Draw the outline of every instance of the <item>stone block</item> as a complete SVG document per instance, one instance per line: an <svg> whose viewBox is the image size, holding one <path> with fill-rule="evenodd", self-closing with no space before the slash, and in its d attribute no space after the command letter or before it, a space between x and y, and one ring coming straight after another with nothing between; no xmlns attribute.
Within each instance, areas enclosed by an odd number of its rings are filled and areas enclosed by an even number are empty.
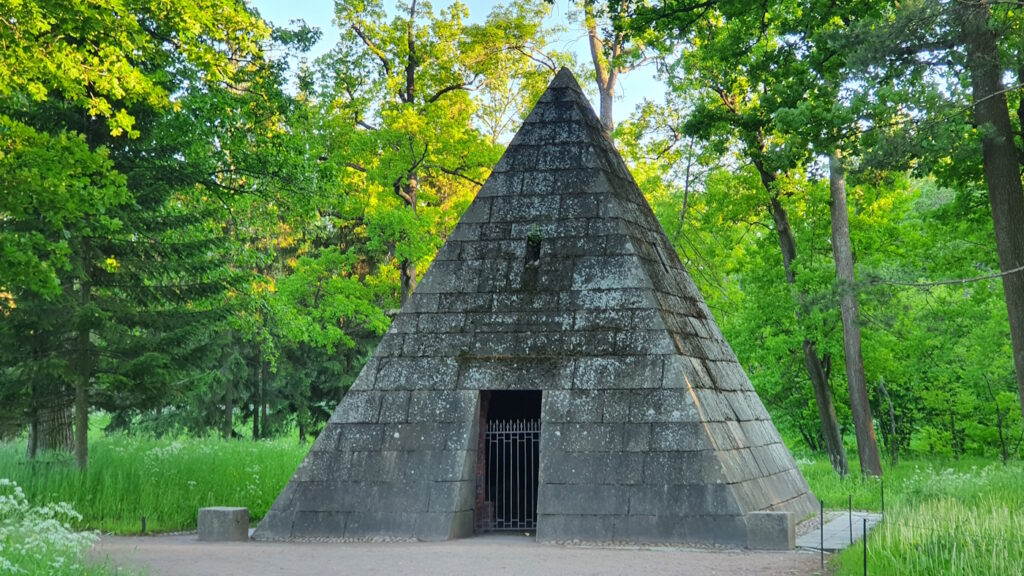
<svg viewBox="0 0 1024 576"><path fill-rule="evenodd" d="M616 333L614 330L593 330L585 332L573 332L567 335L568 345L570 353L576 355L599 356L612 355L614 352Z"/></svg>
<svg viewBox="0 0 1024 576"><path fill-rule="evenodd" d="M617 356L613 357L597 357L583 358L577 361L577 367L573 380L573 387L581 389L616 389L657 388L661 386L662 368L662 358L658 356Z"/></svg>
<svg viewBox="0 0 1024 576"><path fill-rule="evenodd" d="M693 452L650 452L645 454L644 479L644 484L693 484L703 482L703 459L699 453Z"/></svg>
<svg viewBox="0 0 1024 576"><path fill-rule="evenodd" d="M292 537L297 538L308 538L335 537L344 534L349 512L313 511L300 511L296 513Z"/></svg>
<svg viewBox="0 0 1024 576"><path fill-rule="evenodd" d="M614 538L614 517L601 515L581 515L539 514L537 526L537 542L554 541L608 542Z"/></svg>
<svg viewBox="0 0 1024 576"><path fill-rule="evenodd" d="M559 211L559 218L563 219L576 218L593 218L599 216L603 195L564 195L561 199L561 203Z"/></svg>
<svg viewBox="0 0 1024 576"><path fill-rule="evenodd" d="M574 326L577 331L614 330L617 337L622 337L621 330L627 330L633 326L633 313L626 309L615 310L597 309L576 311L574 315Z"/></svg>
<svg viewBox="0 0 1024 576"><path fill-rule="evenodd" d="M475 494L475 483L471 481L460 481L436 482L430 484L429 512L453 512L473 509Z"/></svg>
<svg viewBox="0 0 1024 576"><path fill-rule="evenodd" d="M198 537L200 541L247 541L249 537L249 512L247 508L241 507L208 507L199 509L197 523Z"/></svg>
<svg viewBox="0 0 1024 576"><path fill-rule="evenodd" d="M696 543L707 543L726 546L742 547L746 545L747 535L745 516L696 516L685 519L688 523L687 540Z"/></svg>
<svg viewBox="0 0 1024 576"><path fill-rule="evenodd" d="M638 393L642 393L642 391L626 390L607 390L602 392L603 403L602 408L602 420L606 422L628 422L629 418L630 400L631 396Z"/></svg>
<svg viewBox="0 0 1024 576"><path fill-rule="evenodd" d="M394 513L372 512L365 511L351 514L346 525L345 537L352 538L368 538L384 536L395 538L414 538L416 530L417 521L420 514L402 512Z"/></svg>
<svg viewBox="0 0 1024 576"><path fill-rule="evenodd" d="M700 422L700 416L691 396L681 389L665 389L663 390L654 390L633 396L630 408L630 422Z"/></svg>
<svg viewBox="0 0 1024 576"><path fill-rule="evenodd" d="M658 354L671 355L675 353L675 347L666 330L637 330L620 332L617 336L615 353L621 355L631 355L638 354L645 355ZM629 325L639 328L647 321L638 319L644 315L638 312L633 314L633 319Z"/></svg>
<svg viewBox="0 0 1024 576"><path fill-rule="evenodd" d="M640 484L643 477L643 453L584 452L565 452L554 450L546 451L542 446L540 478L542 483L561 484L595 484L628 486Z"/></svg>
<svg viewBox="0 0 1024 576"><path fill-rule="evenodd" d="M382 395L379 391L350 390L343 398L330 420L333 423L377 423L379 415Z"/></svg>
<svg viewBox="0 0 1024 576"><path fill-rule="evenodd" d="M622 449L628 452L645 452L653 448L652 439L652 429L650 424L644 423L627 423L623 425L623 444Z"/></svg>
<svg viewBox="0 0 1024 576"><path fill-rule="evenodd" d="M338 448L338 440L342 433L342 425L338 423L329 423L324 428L316 439L313 445L310 449L310 452L332 452Z"/></svg>
<svg viewBox="0 0 1024 576"><path fill-rule="evenodd" d="M779 511L765 511L763 512L751 512L746 515L747 533L747 548L758 550L792 550L795 546L795 516L789 512Z"/></svg>
<svg viewBox="0 0 1024 576"><path fill-rule="evenodd" d="M681 543L686 541L686 519L678 516L666 514L664 510L660 510L655 514L645 515L633 514L615 519L614 528L614 541L624 543Z"/></svg>
<svg viewBox="0 0 1024 576"><path fill-rule="evenodd" d="M641 308L654 305L654 303L647 290L636 288L617 289L594 291L571 291L564 294L566 300L562 303L563 307L568 307L578 310L616 310Z"/></svg>
<svg viewBox="0 0 1024 576"><path fill-rule="evenodd" d="M273 509L269 510L260 523L253 535L253 539L259 541L277 541L289 539L293 537L293 525L296 512L292 509L282 505L283 511L277 511Z"/></svg>
<svg viewBox="0 0 1024 576"><path fill-rule="evenodd" d="M498 170L493 170L492 174L478 192L477 198L520 194L523 187L524 179L524 173L509 173ZM526 173L525 176L529 176L533 173Z"/></svg>
<svg viewBox="0 0 1024 576"><path fill-rule="evenodd" d="M515 196L496 198L491 209L491 222L518 222L528 220L551 218L557 216L559 207L559 200L558 196L534 195L527 196Z"/></svg>
<svg viewBox="0 0 1024 576"><path fill-rule="evenodd" d="M629 508L628 487L615 485L559 484L542 484L538 491L538 514L594 515L625 515Z"/></svg>
<svg viewBox="0 0 1024 576"><path fill-rule="evenodd" d="M379 420L382 423L402 423L408 421L408 416L410 393L409 391L396 390L389 393L382 398L382 402Z"/></svg>
<svg viewBox="0 0 1024 576"><path fill-rule="evenodd" d="M712 449L704 424L699 422L656 422L651 424L650 443L650 449L656 451L695 451Z"/></svg>
<svg viewBox="0 0 1024 576"><path fill-rule="evenodd" d="M561 429L556 431L556 441L552 443L558 448L572 452L587 452L620 451L622 447L622 424L618 423L586 422L571 422L560 425Z"/></svg>
<svg viewBox="0 0 1024 576"><path fill-rule="evenodd" d="M416 390L410 394L409 422L456 422L465 417L466 411L473 412L477 397L472 391L440 390ZM451 378L453 388L456 378L454 373Z"/></svg>
<svg viewBox="0 0 1024 576"><path fill-rule="evenodd" d="M595 290L638 288L651 287L650 281L644 273L635 256L609 256L605 257L587 257L578 259L572 280L572 290Z"/></svg>
<svg viewBox="0 0 1024 576"><path fill-rule="evenodd" d="M382 483L377 486L375 502L367 503L366 507L378 512L387 513L416 512L427 512L433 483L420 481L396 482Z"/></svg>
<svg viewBox="0 0 1024 576"><path fill-rule="evenodd" d="M568 422L582 423L601 422L603 419L603 397L600 392L587 390L573 390L569 398L569 407Z"/></svg>
<svg viewBox="0 0 1024 576"><path fill-rule="evenodd" d="M449 538L455 539L460 538L467 538L474 535L475 527L475 516L473 510L463 510L453 514L452 518L451 527Z"/></svg>
<svg viewBox="0 0 1024 576"><path fill-rule="evenodd" d="M375 358L380 359L402 355L405 338L405 334L397 333L387 333L379 343L374 352Z"/></svg>

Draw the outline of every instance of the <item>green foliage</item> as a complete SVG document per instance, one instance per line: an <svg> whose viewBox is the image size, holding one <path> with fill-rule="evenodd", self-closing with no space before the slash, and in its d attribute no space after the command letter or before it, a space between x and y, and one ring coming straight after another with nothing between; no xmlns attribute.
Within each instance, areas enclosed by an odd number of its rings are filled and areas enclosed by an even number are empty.
<svg viewBox="0 0 1024 576"><path fill-rule="evenodd" d="M816 408L804 372L801 343L806 336L816 343L836 399L846 398L842 346L829 231L828 190L817 155L839 152L848 164L848 195L866 373L876 426L891 454L908 449L937 453L1013 456L1018 448L1022 421L1010 408L1017 404L1005 307L999 279L955 283L943 280L991 275L998 271L985 192L979 185L981 163L978 133L970 124L966 79L948 7L926 3L831 3L783 0L754 7L730 1L709 6L669 3L644 5L618 25L639 36L661 36L671 107L687 111L679 117L650 105L617 133L641 185L779 428L816 449L820 447ZM769 200L773 194L786 212L796 240L795 285L786 285ZM701 176L681 193L680 165ZM848 409L841 401L836 407L844 433L851 431ZM1012 60L1020 55L1007 34L1002 40ZM699 153L679 157L680 141ZM933 63L940 53L950 65L936 70ZM999 7L994 20L1012 29Z"/></svg>
<svg viewBox="0 0 1024 576"><path fill-rule="evenodd" d="M135 118L129 109L132 105L167 106L171 92L163 83L170 68L185 63L192 65L211 82L220 82L231 78L238 61L225 47L236 51L234 56L257 53L269 30L261 21L254 20L243 3L230 0L187 0L170 3L153 0L136 1L114 0L70 4L56 0L36 1L10 0L4 4L0 41L5 48L0 56L0 98L19 97L38 102L56 98L82 109L89 115L107 118L110 133L115 136L126 133L138 137L134 128Z"/></svg>
<svg viewBox="0 0 1024 576"><path fill-rule="evenodd" d="M133 534L141 530L141 517L146 516L147 530L155 532L195 530L196 509L203 506L222 505L248 507L253 520L261 519L305 455L308 446L299 445L293 437L259 443L192 438L150 439L136 436L108 435L93 440L90 447L91 463L87 472L77 470L68 459L55 455L35 461L26 461L24 442L0 444L0 469L5 477L21 486L28 501L45 506L67 501L82 517L68 523L73 530L87 529Z"/></svg>
<svg viewBox="0 0 1024 576"><path fill-rule="evenodd" d="M72 268L72 246L83 236L111 234L121 228L122 222L108 213L113 207L125 204L129 198L125 178L114 170L107 149L90 150L82 135L64 132L53 135L39 132L6 116L0 116L0 185L6 192L0 200L0 214L4 215L4 234L0 235L0 291L16 291L19 295L32 294L51 299L61 291L59 275Z"/></svg>
<svg viewBox="0 0 1024 576"><path fill-rule="evenodd" d="M6 2L0 18L0 189L0 402L22 421L84 381L90 405L115 412L110 428L157 433L220 431L224 436L271 436L297 425L301 435L314 434L359 372L408 289L425 270L496 161L506 140L558 67L573 58L551 49L543 2L514 0L472 24L462 3L436 11L425 3L337 2L342 33L333 51L312 64L303 56L320 32L304 25L272 29L235 0L112 1L66 6L57 2ZM877 429L888 451L1017 458L1022 430L999 280L947 284L936 280L987 276L997 271L976 130L969 120L962 53L939 46L951 65L937 70L908 55L929 30L946 39L944 6L783 0L755 8L724 1L706 9L621 2L592 8L631 49L610 64L629 67L657 48L670 93L666 102L644 104L614 135L639 184L780 428L812 449L820 447L819 424L800 349L804 337L815 340L837 400L847 397L829 228L828 192L818 155L841 149L849 166L848 194L867 376ZM788 213L797 248L795 285L786 283L769 202L773 195ZM1008 71L1021 70L1020 22L1008 5L993 10ZM848 408L838 401L839 422L850 431ZM1007 93L1011 109L1020 105L1020 90Z"/></svg>
<svg viewBox="0 0 1024 576"><path fill-rule="evenodd" d="M1024 525L1024 496L1019 487L1024 478L1024 470L1019 463L1003 466L987 460L969 459L954 461L941 458L912 458L885 470L885 520L868 535L868 574L945 575L1018 574L1024 566L1024 541L1021 536ZM800 468L816 496L824 502L826 509L846 509L848 495L853 495L853 509L881 511L881 488L879 480L852 474L844 478L837 477L826 460L801 461ZM839 554L832 562L836 574L861 574L863 547L858 543Z"/></svg>

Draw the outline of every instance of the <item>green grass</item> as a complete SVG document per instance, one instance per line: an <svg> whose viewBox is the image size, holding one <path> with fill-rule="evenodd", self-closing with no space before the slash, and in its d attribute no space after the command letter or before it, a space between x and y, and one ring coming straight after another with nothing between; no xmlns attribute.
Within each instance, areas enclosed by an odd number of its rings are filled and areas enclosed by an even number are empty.
<svg viewBox="0 0 1024 576"><path fill-rule="evenodd" d="M1006 466L990 460L941 460L909 459L885 470L885 519L868 537L868 575L946 575L967 576L1024 574L1024 464L1016 461ZM826 508L846 508L848 495L852 494L854 509L881 510L881 484L875 479L860 479L858 470L843 479L836 477L826 459L801 462L801 469L815 494L824 501ZM859 543L839 554L831 563L836 575L862 575L863 548Z"/></svg>
<svg viewBox="0 0 1024 576"><path fill-rule="evenodd" d="M141 517L146 516L148 532L162 532L194 530L198 508L211 505L248 507L252 521L261 520L305 455L309 445L301 446L293 439L255 442L240 440L227 441L216 439L151 439L114 435L98 438L90 442L90 462L85 474L76 470L69 456L48 455L33 462L26 460L24 441L0 445L0 478L9 478L22 486L29 501L38 504L69 502L84 518L75 527L126 534L138 533L141 528Z"/></svg>

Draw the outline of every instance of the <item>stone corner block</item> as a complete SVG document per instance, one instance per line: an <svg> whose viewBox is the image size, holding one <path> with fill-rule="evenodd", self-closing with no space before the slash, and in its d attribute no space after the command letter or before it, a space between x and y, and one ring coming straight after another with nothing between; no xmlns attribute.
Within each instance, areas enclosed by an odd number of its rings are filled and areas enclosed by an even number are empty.
<svg viewBox="0 0 1024 576"><path fill-rule="evenodd" d="M791 550L795 548L795 517L793 513L782 511L761 511L746 514L747 528L747 548L755 550Z"/></svg>
<svg viewBox="0 0 1024 576"><path fill-rule="evenodd" d="M197 522L198 540L203 541L247 541L249 537L249 512L247 508L241 507L208 507L199 509Z"/></svg>

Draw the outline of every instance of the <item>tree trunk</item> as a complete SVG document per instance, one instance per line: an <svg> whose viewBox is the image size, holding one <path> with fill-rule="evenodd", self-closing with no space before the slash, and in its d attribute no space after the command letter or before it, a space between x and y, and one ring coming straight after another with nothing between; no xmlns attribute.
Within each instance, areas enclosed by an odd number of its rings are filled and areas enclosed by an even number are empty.
<svg viewBox="0 0 1024 576"><path fill-rule="evenodd" d="M831 206L832 245L838 283L840 291L840 307L843 331L845 362L851 409L857 442L858 453L862 475L882 476L882 468L873 425L873 419L867 391L861 344L858 304L854 288L855 276L846 199L845 174L838 157L833 153L829 159Z"/></svg>
<svg viewBox="0 0 1024 576"><path fill-rule="evenodd" d="M78 319L76 342L77 346L77 362L75 378L75 395L74 408L75 430L75 459L77 467L82 470L86 470L88 463L88 425L90 404L88 395L91 378L92 366L90 332L91 319L83 317ZM90 303L91 287L87 280L82 280L80 288L80 314L87 314L87 308Z"/></svg>
<svg viewBox="0 0 1024 576"><path fill-rule="evenodd" d="M62 389L60 393L35 409L30 422L30 426L28 446L28 458L34 458L38 452L49 451L73 452L75 444L74 439L74 405L70 398L64 394Z"/></svg>
<svg viewBox="0 0 1024 576"><path fill-rule="evenodd" d="M1022 415L1024 415L1024 194L1005 92L1001 77L1000 57L995 35L989 24L990 11L987 1L954 3L962 18L961 37L966 47L967 61L971 82L976 124L982 133L983 163L993 220L999 264L1003 275L1003 284L1008 313L1014 362Z"/></svg>
<svg viewBox="0 0 1024 576"><path fill-rule="evenodd" d="M828 385L828 378L817 353L814 343L805 339L802 346L807 370L811 381L822 426L822 433L828 455L834 470L841 476L847 475L849 471L844 448L832 397L831 390Z"/></svg>
<svg viewBox="0 0 1024 576"><path fill-rule="evenodd" d="M232 438L233 426L234 396L234 384L232 378L226 378L225 405L224 417L222 425L222 436L226 439Z"/></svg>
<svg viewBox="0 0 1024 576"><path fill-rule="evenodd" d="M998 398L994 392L990 381L987 376L983 375L989 396L993 403L996 414L996 425L1000 444L1001 458L1003 464L1006 465L1009 458L1009 453L1004 431L1004 415L999 405Z"/></svg>
<svg viewBox="0 0 1024 576"><path fill-rule="evenodd" d="M27 444L26 457L31 460L35 458L38 452L39 436L36 432L39 425L39 415L38 410L32 410L32 414L30 418L30 431Z"/></svg>
<svg viewBox="0 0 1024 576"><path fill-rule="evenodd" d="M415 290L417 269L415 262L405 259L403 259L400 265L400 276L401 284L400 303L403 307L414 288ZM418 184L418 176L414 171L407 174L407 183L403 186L400 182L396 182L395 187L403 192L399 195L403 198L408 208L416 215L417 210Z"/></svg>
<svg viewBox="0 0 1024 576"><path fill-rule="evenodd" d="M75 407L75 454L76 466L82 470L86 470L88 463L88 417L89 405L87 385L84 381L80 381L76 384Z"/></svg>
<svg viewBox="0 0 1024 576"><path fill-rule="evenodd" d="M256 357L256 392L255 397L252 403L252 440L256 441L260 438L261 430L260 412L262 403L263 381L263 372L262 368L263 362L261 351L257 348Z"/></svg>
<svg viewBox="0 0 1024 576"><path fill-rule="evenodd" d="M404 305L415 288L416 282L416 264L404 258L401 263L400 268L401 284L400 305Z"/></svg>
<svg viewBox="0 0 1024 576"><path fill-rule="evenodd" d="M955 416L952 405L949 410L949 415L951 438L951 447L953 455L955 460L959 460L959 454L957 440Z"/></svg>
<svg viewBox="0 0 1024 576"><path fill-rule="evenodd" d="M885 386L884 381L879 379L879 391L886 400L888 408L888 414L890 429L888 446L890 454L890 464L895 467L898 463L898 457L899 441L898 437L893 404Z"/></svg>
<svg viewBox="0 0 1024 576"><path fill-rule="evenodd" d="M1018 102L1017 111L1016 110L1020 131L1020 145L1018 148L1018 159L1021 165L1024 166L1024 97L1021 97ZM1021 64L1017 70L1017 80L1018 86L1024 86L1024 64Z"/></svg>
<svg viewBox="0 0 1024 576"><path fill-rule="evenodd" d="M252 440L255 441L259 439L260 435L260 423L259 404L254 402L252 405Z"/></svg>
<svg viewBox="0 0 1024 576"><path fill-rule="evenodd" d="M604 42L600 37L597 23L592 3L584 3L584 17L588 38L588 43L594 66L599 95L599 115L602 126L609 135L614 129L613 109L615 84L617 79L618 71L604 56ZM617 53L620 48L617 40L611 49Z"/></svg>
<svg viewBox="0 0 1024 576"><path fill-rule="evenodd" d="M804 364L814 392L814 400L818 407L818 417L821 421L821 437L824 441L829 460L839 476L846 476L850 470L846 457L846 451L843 447L843 436L840 432L836 409L828 383L828 377L817 354L816 344L808 338L803 338ZM797 281L797 273L793 269L793 262L797 257L797 243L793 236L793 229L790 224L790 216L785 211L774 188L775 175L765 169L764 164L758 159L754 159L754 164L761 175L761 182L768 193L769 203L768 208L775 223L775 232L778 237L778 246L782 253L782 268L785 273L785 284L795 285ZM797 318L803 317L803 311L797 310Z"/></svg>
<svg viewBox="0 0 1024 576"><path fill-rule="evenodd" d="M299 443L305 445L307 438L307 428L310 420L308 400L308 391L309 383L304 383L304 389L300 394L296 414L296 418L298 427Z"/></svg>
<svg viewBox="0 0 1024 576"><path fill-rule="evenodd" d="M844 476L848 473L848 464L837 418L826 372L817 353L815 343L805 337L802 346L806 367L815 397L821 423L822 433L828 455L834 469L839 475ZM754 162L760 173L763 185L769 194L770 202L770 211L774 221L782 255L786 282L791 285L795 285L795 272L792 265L796 257L796 247L787 213L779 200L773 184L775 180L774 175L765 170L761 161L755 160ZM798 318L804 315L798 308L797 313Z"/></svg>

